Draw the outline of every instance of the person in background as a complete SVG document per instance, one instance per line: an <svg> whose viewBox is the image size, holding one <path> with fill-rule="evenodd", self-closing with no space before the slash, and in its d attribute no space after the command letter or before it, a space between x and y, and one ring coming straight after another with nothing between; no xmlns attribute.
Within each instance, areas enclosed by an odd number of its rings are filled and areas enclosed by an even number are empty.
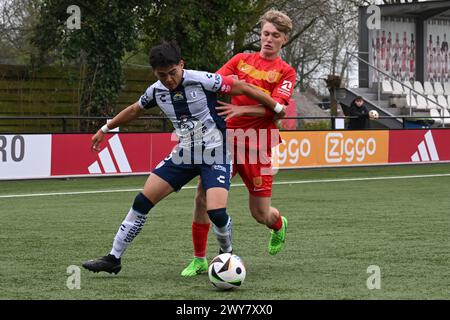
<svg viewBox="0 0 450 320"><path fill-rule="evenodd" d="M372 120L369 114L369 110L367 108L364 104L364 100L361 96L357 96L350 105L349 112L348 116L354 117L349 119L347 129L354 130L362 130L370 128L370 124L369 119Z"/></svg>

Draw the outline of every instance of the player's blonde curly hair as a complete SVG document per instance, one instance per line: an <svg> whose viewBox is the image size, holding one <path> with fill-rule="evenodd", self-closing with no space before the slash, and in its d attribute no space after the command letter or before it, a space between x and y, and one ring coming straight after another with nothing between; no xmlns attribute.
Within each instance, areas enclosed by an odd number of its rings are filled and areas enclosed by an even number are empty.
<svg viewBox="0 0 450 320"><path fill-rule="evenodd" d="M261 23L261 27L263 27L265 23L269 22L273 24L277 29L277 30L286 34L287 34L291 31L293 27L292 20L285 14L279 11L275 10L269 10L261 16L259 22Z"/></svg>

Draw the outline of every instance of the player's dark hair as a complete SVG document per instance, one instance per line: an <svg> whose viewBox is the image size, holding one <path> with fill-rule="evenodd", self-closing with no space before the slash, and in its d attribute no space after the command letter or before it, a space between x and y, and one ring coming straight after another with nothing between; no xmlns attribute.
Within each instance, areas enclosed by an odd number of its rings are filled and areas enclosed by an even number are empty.
<svg viewBox="0 0 450 320"><path fill-rule="evenodd" d="M181 60L181 53L180 49L178 45L174 40L169 42L165 41L161 43L161 44L151 48L149 55L149 62L152 68L154 69L162 67L168 67L179 64Z"/></svg>

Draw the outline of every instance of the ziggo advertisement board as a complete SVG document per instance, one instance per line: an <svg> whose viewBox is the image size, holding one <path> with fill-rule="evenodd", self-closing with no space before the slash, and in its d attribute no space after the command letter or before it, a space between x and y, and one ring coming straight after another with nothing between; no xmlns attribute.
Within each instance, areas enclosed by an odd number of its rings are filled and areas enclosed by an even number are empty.
<svg viewBox="0 0 450 320"><path fill-rule="evenodd" d="M450 129L420 130L403 130L381 131L376 130L358 131L285 132L280 132L282 143L272 150L272 158L273 166L280 169L295 168L371 165L401 164L431 162L450 162Z"/></svg>
<svg viewBox="0 0 450 320"><path fill-rule="evenodd" d="M385 164L388 163L389 153L389 131L325 131L321 132L280 132L282 141L272 152L272 159L274 167L283 168L298 168L309 167L363 165Z"/></svg>
<svg viewBox="0 0 450 320"><path fill-rule="evenodd" d="M91 134L15 134L0 135L0 180L85 176L97 176L147 174L163 159L168 155L176 143L171 137L171 133L135 133L108 134L101 146L100 152L91 152L90 147ZM274 168L284 169L295 168L398 164L405 163L419 163L450 162L450 129L433 129L435 130L355 131L281 131L282 143L272 149L272 159Z"/></svg>

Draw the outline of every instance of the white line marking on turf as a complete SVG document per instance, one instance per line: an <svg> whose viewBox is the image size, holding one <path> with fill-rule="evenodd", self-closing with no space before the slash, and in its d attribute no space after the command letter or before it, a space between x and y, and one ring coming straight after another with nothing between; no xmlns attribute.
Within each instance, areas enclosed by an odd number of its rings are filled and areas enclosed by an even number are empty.
<svg viewBox="0 0 450 320"><path fill-rule="evenodd" d="M307 180L298 180L286 181L274 182L273 185L307 184L316 183L329 183L338 182L361 181L386 180L407 179L427 178L440 177L445 177L450 176L450 172L449 174L436 174L420 175L398 176L370 177L351 178L335 179ZM44 193L18 194L4 195L0 195L0 198L9 198L32 197L47 196L70 195L92 194L105 193L130 192L142 191L142 188L132 189L122 189L102 190L82 191L66 192ZM231 187L241 187L246 186L241 183L239 184L232 184ZM193 189L197 188L197 186L187 186L182 189Z"/></svg>

